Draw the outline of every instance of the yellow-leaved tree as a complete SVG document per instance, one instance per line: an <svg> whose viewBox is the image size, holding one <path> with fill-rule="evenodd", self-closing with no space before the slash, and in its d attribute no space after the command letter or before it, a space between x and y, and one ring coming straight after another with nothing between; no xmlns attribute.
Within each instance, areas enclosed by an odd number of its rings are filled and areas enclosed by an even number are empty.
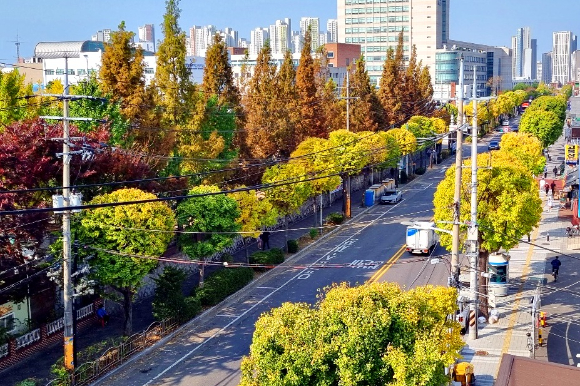
<svg viewBox="0 0 580 386"><path fill-rule="evenodd" d="M546 163L546 159L542 154L542 144L540 140L530 133L518 132L511 132L503 135L500 144L500 150L509 153L516 157L532 174L537 175L541 174Z"/></svg>
<svg viewBox="0 0 580 386"><path fill-rule="evenodd" d="M539 223L542 211L542 204L535 181L526 167L512 154L500 151L478 155L477 189L478 211L477 220L479 235L479 253L478 266L482 270L486 270L489 254L501 250L508 250L517 245L522 237L530 233ZM453 201L455 181L455 166L448 169L444 178L438 186L434 196L434 218L438 227L451 230L453 218ZM471 219L470 206L470 198L471 194L470 161L466 161L462 177L460 222L464 224ZM442 232L440 240L441 245L450 251L452 243L451 235ZM483 313L487 316L487 297L482 297L480 305ZM480 280L480 292L487 295L487 286ZM467 225L461 226L462 240L466 237Z"/></svg>
<svg viewBox="0 0 580 386"><path fill-rule="evenodd" d="M241 386L297 385L393 385L398 386L417 385L421 386L445 384L448 379L444 370L456 360L463 345L459 325L447 317L456 310L456 290L452 288L428 286L404 291L394 283L376 283L353 287L343 283L325 289L315 307L302 303L286 303L263 314L257 321L249 355L242 360L241 368L242 372Z"/></svg>

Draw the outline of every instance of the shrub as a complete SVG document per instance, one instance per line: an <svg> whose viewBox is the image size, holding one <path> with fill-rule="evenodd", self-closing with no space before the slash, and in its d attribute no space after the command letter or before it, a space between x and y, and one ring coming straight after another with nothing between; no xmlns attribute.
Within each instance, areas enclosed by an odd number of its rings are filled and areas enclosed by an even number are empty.
<svg viewBox="0 0 580 386"><path fill-rule="evenodd" d="M267 251L258 251L253 253L250 257L250 264L271 265L276 265L282 263L284 260L284 253L282 249L278 248L274 248ZM268 270L264 267L254 267L254 270L261 272Z"/></svg>
<svg viewBox="0 0 580 386"><path fill-rule="evenodd" d="M330 213L326 218L326 222L329 224L334 225L339 225L343 223L345 218L343 214L338 212L332 212L334 213Z"/></svg>
<svg viewBox="0 0 580 386"><path fill-rule="evenodd" d="M251 268L243 267L237 268L226 268L218 271L205 280L204 285L196 290L196 296L202 306L212 306L217 304L249 283L253 278L253 271Z"/></svg>
<svg viewBox="0 0 580 386"><path fill-rule="evenodd" d="M298 250L298 242L295 240L288 240L287 243L287 247L288 253L296 253Z"/></svg>
<svg viewBox="0 0 580 386"><path fill-rule="evenodd" d="M444 159L448 158L451 154L450 150L448 149L443 149L440 154L441 158Z"/></svg>
<svg viewBox="0 0 580 386"><path fill-rule="evenodd" d="M313 229L310 229L309 234L311 239L315 239L319 234L319 230L315 228L311 228Z"/></svg>
<svg viewBox="0 0 580 386"><path fill-rule="evenodd" d="M232 255L228 253L225 253L221 255L221 262L233 263L234 261L234 259Z"/></svg>
<svg viewBox="0 0 580 386"><path fill-rule="evenodd" d="M186 277L186 273L182 270L168 266L158 278L154 280L157 286L152 304L154 317L158 320L172 318L181 323L195 316L190 314L186 304L186 298L183 293L182 288L183 283Z"/></svg>
<svg viewBox="0 0 580 386"><path fill-rule="evenodd" d="M39 386L41 381L35 378L28 378L16 384L15 386Z"/></svg>
<svg viewBox="0 0 580 386"><path fill-rule="evenodd" d="M421 175L425 174L426 170L426 169L421 167L416 169L415 170L415 174L420 175Z"/></svg>

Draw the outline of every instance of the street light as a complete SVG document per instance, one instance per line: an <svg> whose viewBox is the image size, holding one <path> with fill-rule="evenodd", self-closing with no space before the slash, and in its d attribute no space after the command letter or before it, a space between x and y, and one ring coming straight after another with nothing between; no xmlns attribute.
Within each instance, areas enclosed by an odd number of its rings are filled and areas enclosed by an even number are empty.
<svg viewBox="0 0 580 386"><path fill-rule="evenodd" d="M87 80L87 84L89 80L89 69L88 58L88 54L85 54L83 55L86 60L86 68Z"/></svg>

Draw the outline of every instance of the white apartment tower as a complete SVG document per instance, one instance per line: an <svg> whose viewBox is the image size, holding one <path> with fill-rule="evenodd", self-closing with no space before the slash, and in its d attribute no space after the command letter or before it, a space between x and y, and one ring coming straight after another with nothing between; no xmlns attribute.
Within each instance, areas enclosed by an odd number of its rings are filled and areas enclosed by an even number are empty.
<svg viewBox="0 0 580 386"><path fill-rule="evenodd" d="M273 54L283 53L291 48L291 42L290 38L291 34L290 27L290 19L283 20L277 20L274 25L270 25L269 30L270 43Z"/></svg>
<svg viewBox="0 0 580 386"><path fill-rule="evenodd" d="M571 55L576 49L577 44L576 37L572 32L568 31L553 32L552 66L552 82L556 82L563 85L569 82L573 79L571 64Z"/></svg>
<svg viewBox="0 0 580 386"><path fill-rule="evenodd" d="M333 43L338 42L338 24L336 19L329 19L327 22L327 39L329 43Z"/></svg>
<svg viewBox="0 0 580 386"><path fill-rule="evenodd" d="M251 31L250 41L249 54L253 54L257 55L263 47L269 38L269 33L268 29L264 28L257 28Z"/></svg>
<svg viewBox="0 0 580 386"><path fill-rule="evenodd" d="M145 24L144 26L138 27L138 38L140 43L145 43L145 45L149 47L153 47L151 51L155 52L156 50L156 46L154 29L154 25L152 24Z"/></svg>
<svg viewBox="0 0 580 386"><path fill-rule="evenodd" d="M433 80L435 79L435 64L436 50L443 48L449 39L449 6L450 0L425 0L387 1L368 5L364 2L351 0L337 0L337 20L338 42L360 44L362 52L365 58L367 69L372 82L378 82L382 72L382 68L389 48L396 49L399 33L403 33L405 56L409 57L413 44L417 50L417 59L422 61L424 65L428 66Z"/></svg>
<svg viewBox="0 0 580 386"><path fill-rule="evenodd" d="M226 27L222 33L220 33L226 45L226 47L237 47L238 43L239 37L238 31L233 29L234 28Z"/></svg>
<svg viewBox="0 0 580 386"><path fill-rule="evenodd" d="M300 36L304 37L309 27L311 31L312 43L311 45L312 51L316 51L320 44L319 40L320 30L320 22L319 18L306 17L302 17L300 21Z"/></svg>

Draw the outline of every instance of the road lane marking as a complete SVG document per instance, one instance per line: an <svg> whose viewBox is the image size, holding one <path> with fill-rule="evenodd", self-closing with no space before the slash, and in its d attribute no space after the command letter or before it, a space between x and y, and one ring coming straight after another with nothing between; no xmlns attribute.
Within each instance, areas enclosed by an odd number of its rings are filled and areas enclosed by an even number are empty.
<svg viewBox="0 0 580 386"><path fill-rule="evenodd" d="M368 281L368 283L372 283L376 281L401 257L405 250L406 245L404 244L403 244L392 257L388 260L386 262Z"/></svg>
<svg viewBox="0 0 580 386"><path fill-rule="evenodd" d="M307 267L282 284L279 288L275 289L250 307L223 327L208 337L198 345L183 355L162 371L146 382L143 386L148 386L186 359L192 354L221 334L237 322L246 315L272 296L292 282L296 280L300 276L311 268ZM360 234L363 230L377 222L385 215L398 206L395 205L374 220L370 221L367 225L360 229L346 240L342 242L330 251L315 261L312 265L320 264L318 263L332 252L336 253L338 249L349 243L349 240ZM398 250L400 251L404 250L405 244ZM283 267L282 265L278 267Z"/></svg>

